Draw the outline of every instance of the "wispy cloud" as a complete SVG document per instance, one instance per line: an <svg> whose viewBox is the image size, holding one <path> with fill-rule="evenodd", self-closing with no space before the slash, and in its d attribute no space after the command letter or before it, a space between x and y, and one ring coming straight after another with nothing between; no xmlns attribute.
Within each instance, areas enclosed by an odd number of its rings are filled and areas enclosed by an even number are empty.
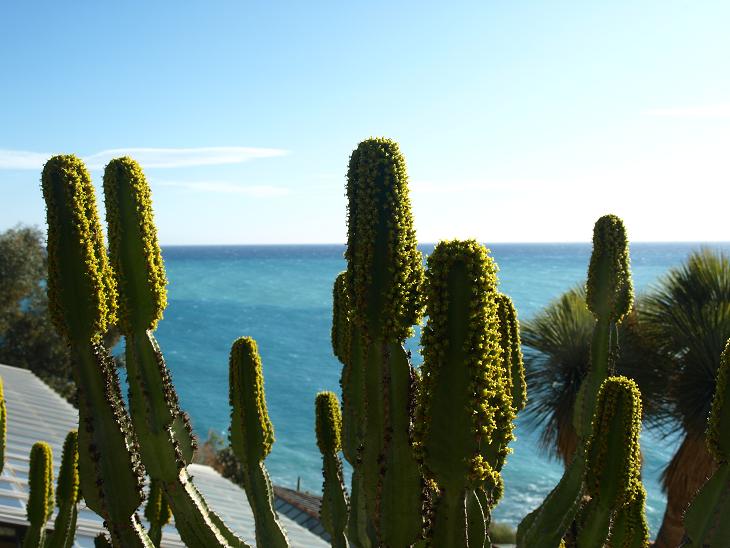
<svg viewBox="0 0 730 548"><path fill-rule="evenodd" d="M240 194L252 197L264 198L279 197L289 194L289 188L267 185L241 185L233 183L220 181L159 181L155 183L161 186L175 187L197 192L214 193Z"/></svg>
<svg viewBox="0 0 730 548"><path fill-rule="evenodd" d="M286 150L271 148L243 147L199 147L195 148L121 148L104 150L83 158L90 169L102 169L111 159L122 156L132 156L145 168L174 168L245 163L253 159L283 156L287 154ZM40 170L43 165L53 154L27 151L0 149L0 169L27 170Z"/></svg>
<svg viewBox="0 0 730 548"><path fill-rule="evenodd" d="M730 118L730 103L724 103L722 104L706 105L675 107L650 109L643 112L646 115L656 117L698 119L702 118L707 119L726 118Z"/></svg>

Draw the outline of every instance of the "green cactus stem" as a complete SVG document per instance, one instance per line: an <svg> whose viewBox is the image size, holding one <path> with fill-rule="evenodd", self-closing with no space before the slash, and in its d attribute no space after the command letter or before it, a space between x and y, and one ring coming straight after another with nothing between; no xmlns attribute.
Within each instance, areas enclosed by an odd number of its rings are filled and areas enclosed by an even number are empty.
<svg viewBox="0 0 730 548"><path fill-rule="evenodd" d="M30 455L29 482L29 495L26 507L27 517L30 525L26 532L23 544L23 548L43 548L45 540L45 531L46 523L50 517L53 510L53 460L51 447L45 442L38 441L32 446Z"/></svg>
<svg viewBox="0 0 730 548"><path fill-rule="evenodd" d="M496 299L496 266L485 248L473 240L440 242L429 257L426 279L426 311L428 320L422 335L423 356L422 379L419 401L419 420L416 432L426 474L435 480L441 491L436 504L431 542L433 546L443 547L472 546L467 537L467 518L471 523L468 530L474 530L473 521L479 512L466 513L468 497L472 507L482 506L475 494L472 499L470 491L483 487L489 494L500 486L498 455L503 455L511 436L512 423L511 398L502 373L502 351L499 345L499 324ZM481 508L483 516L482 523L485 531L489 508ZM499 438L503 445L490 447ZM482 545L485 539L479 538L476 545Z"/></svg>
<svg viewBox="0 0 730 548"><path fill-rule="evenodd" d="M54 522L53 532L51 533L45 546L47 548L71 548L74 543L78 510L78 503L80 499L78 461L78 434L76 430L72 430L67 435L64 442L61 464L57 483L56 496L56 504L58 508L58 513Z"/></svg>
<svg viewBox="0 0 730 548"><path fill-rule="evenodd" d="M4 460L7 435L7 410L4 395L4 387L2 378L0 376L0 472L1 474L4 467Z"/></svg>
<svg viewBox="0 0 730 548"><path fill-rule="evenodd" d="M229 382L231 413L230 442L233 450L243 467L244 488L255 518L257 546L264 546L274 548L283 548L288 546L288 540L273 506L273 489L263 461L270 451L274 441L274 430L268 415L265 397L262 365L256 342L251 337L241 337L233 343L230 355L230 378Z"/></svg>
<svg viewBox="0 0 730 548"><path fill-rule="evenodd" d="M145 508L144 515L150 525L148 535L156 548L160 547L162 536L162 529L170 520L171 516L171 512L165 496L163 487L160 480L151 480L149 492Z"/></svg>
<svg viewBox="0 0 730 548"><path fill-rule="evenodd" d="M719 465L714 473L700 489L690 504L685 516L685 528L688 539L688 546L715 548L726 546L730 537L730 474L730 398L728 394L730 390L730 341L729 339L721 356L717 375L715 392L708 421L707 440L709 450Z"/></svg>
<svg viewBox="0 0 730 548"><path fill-rule="evenodd" d="M143 469L139 457L137 442L122 400L115 364L99 341L102 335L115 321L116 290L107 259L96 209L95 194L89 175L82 161L71 155L52 157L43 168L42 187L47 208L49 273L48 278L49 309L56 328L68 341L74 366L73 370L79 397L79 462L81 486L87 506L104 518L115 546L151 546L134 513L142 500Z"/></svg>
<svg viewBox="0 0 730 548"><path fill-rule="evenodd" d="M643 486L640 485L632 501L622 506L614 516L613 522L611 527L610 548L647 548L649 545L649 528L646 520L645 509L646 492Z"/></svg>
<svg viewBox="0 0 730 548"><path fill-rule="evenodd" d="M406 546L414 543L421 535L421 481L419 468L410 440L411 365L402 344L422 315L420 288L423 278L422 256L417 247L408 191L405 161L396 142L382 138L372 138L360 143L351 155L347 174L348 228L346 286L353 329L351 341L360 341L364 367L365 425L361 456L364 492L368 517L378 533L380 543L393 546ZM343 399L347 400L348 387L343 386Z"/></svg>
<svg viewBox="0 0 730 548"><path fill-rule="evenodd" d="M498 308L500 343L502 349L504 377L510 391L512 406L515 414L525 408L527 400L527 392L521 346L520 330L516 310L511 299L506 295L499 293L496 298Z"/></svg>
<svg viewBox="0 0 730 548"><path fill-rule="evenodd" d="M166 276L153 218L150 188L140 167L133 159L125 157L112 160L106 167L104 175L104 190L110 246L110 255L118 290L119 327L126 339L125 352L131 417L140 445L142 460L151 478L160 481L176 517L176 524L182 539L189 545L228 546L227 537L236 537L229 529L221 530L202 496L191 482L185 467L191 462L196 445L187 415L180 409L178 398L162 353L152 332L161 318L166 304Z"/></svg>
<svg viewBox="0 0 730 548"><path fill-rule="evenodd" d="M323 459L323 494L320 512L320 520L332 539L332 546L336 548L347 548L348 544L345 535L348 517L348 503L344 485L342 469L342 464L338 455L342 448L341 437L341 419L340 406L336 396L333 392L321 392L316 395L315 408L317 443Z"/></svg>
<svg viewBox="0 0 730 548"><path fill-rule="evenodd" d="M608 539L611 520L617 511L640 496L641 487L640 472L641 458L639 440L641 428L641 395L634 381L625 377L611 377L604 381L598 394L591 436L586 447L586 474L585 478L586 492L592 498L584 510L584 516L577 540L579 546L602 546Z"/></svg>

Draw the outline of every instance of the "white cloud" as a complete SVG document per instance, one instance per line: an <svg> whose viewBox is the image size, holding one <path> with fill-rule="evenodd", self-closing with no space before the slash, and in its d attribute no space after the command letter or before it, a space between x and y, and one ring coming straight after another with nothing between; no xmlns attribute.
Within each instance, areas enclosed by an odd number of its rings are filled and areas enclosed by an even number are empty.
<svg viewBox="0 0 730 548"><path fill-rule="evenodd" d="M175 187L197 192L214 193L240 194L252 197L265 198L285 196L290 193L288 188L269 185L238 185L234 183L219 181L160 181L156 183L162 186Z"/></svg>
<svg viewBox="0 0 730 548"><path fill-rule="evenodd" d="M678 118L697 119L702 118L706 119L723 118L730 118L730 103L722 104L678 107L661 108L651 109L644 111L645 115L656 117Z"/></svg>
<svg viewBox="0 0 730 548"><path fill-rule="evenodd" d="M275 157L286 155L287 151L281 149L248 147L199 147L197 148L121 148L104 150L83 158L89 169L102 169L111 159L122 156L131 156L141 164L143 168L174 168L213 165L236 164L246 162L253 159ZM0 169L27 170L40 170L52 154L26 151L0 149Z"/></svg>
<svg viewBox="0 0 730 548"><path fill-rule="evenodd" d="M16 150L0 149L0 169L15 170L40 170L47 159L51 156L50 154L27 151Z"/></svg>

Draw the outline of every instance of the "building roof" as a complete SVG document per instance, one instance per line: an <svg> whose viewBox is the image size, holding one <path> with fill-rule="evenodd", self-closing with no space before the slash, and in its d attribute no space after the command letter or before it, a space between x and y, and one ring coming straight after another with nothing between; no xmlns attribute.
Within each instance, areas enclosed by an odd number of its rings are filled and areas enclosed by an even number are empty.
<svg viewBox="0 0 730 548"><path fill-rule="evenodd" d="M35 442L40 440L48 442L53 449L54 465L54 479L58 474L64 440L69 430L78 428L78 415L76 409L29 371L0 364L0 376L3 380L8 421L4 468L0 480L0 525L28 526L25 507L28 497L28 474L30 449ZM244 491L209 467L192 463L188 469L196 485L211 506L236 533L254 547L254 519ZM81 504L79 511L75 547L93 547L93 537L104 530L101 518ZM329 546L324 540L281 512L280 520L287 533L292 547L312 548ZM168 526L164 529L162 546L169 547L184 546L174 527ZM287 506L277 503L284 510ZM54 522L52 516L49 526Z"/></svg>

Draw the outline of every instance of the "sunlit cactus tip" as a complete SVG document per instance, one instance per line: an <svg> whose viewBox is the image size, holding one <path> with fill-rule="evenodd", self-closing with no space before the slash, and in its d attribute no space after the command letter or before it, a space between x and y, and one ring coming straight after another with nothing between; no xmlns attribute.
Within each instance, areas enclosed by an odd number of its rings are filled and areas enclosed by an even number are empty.
<svg viewBox="0 0 730 548"><path fill-rule="evenodd" d="M598 219L595 223L593 237L593 250L589 265L586 298L589 309L598 317L607 317L614 322L620 322L630 310L633 303L634 294L630 268L629 248L627 235L623 221L615 215L608 214Z"/></svg>
<svg viewBox="0 0 730 548"><path fill-rule="evenodd" d="M338 453L341 449L341 427L342 423L341 418L340 406L336 396L333 392L319 392L316 397L316 427L317 443L319 448L322 453Z"/></svg>
<svg viewBox="0 0 730 548"><path fill-rule="evenodd" d="M230 403L232 410L231 435L232 447L239 458L247 465L250 456L257 461L263 460L270 452L274 439L274 430L268 414L265 397L262 364L255 339L249 337L241 337L233 343L230 354L229 376Z"/></svg>
<svg viewBox="0 0 730 548"><path fill-rule="evenodd" d="M161 318L166 304L166 287L167 281L153 216L150 188L139 164L128 156L110 160L104 171L104 191L111 261L119 280L119 316L127 332L133 327L153 330Z"/></svg>
<svg viewBox="0 0 730 548"><path fill-rule="evenodd" d="M116 289L106 254L101 227L96 208L95 193L90 176L83 162L74 155L53 156L45 165L42 174L42 189L46 204L48 229L48 284L49 308L52 320L59 331L67 336L88 339L98 339L116 320Z"/></svg>
<svg viewBox="0 0 730 548"><path fill-rule="evenodd" d="M422 256L418 250L410 203L405 160L396 142L385 138L370 138L360 143L351 155L347 175L348 217L348 243L345 256L348 262L347 289L350 295L354 322L365 329L372 336L397 340L404 339L410 332L412 326L420 321L422 310L419 289L423 279Z"/></svg>
<svg viewBox="0 0 730 548"><path fill-rule="evenodd" d="M516 310L512 301L508 296L500 293L496 298L499 321L500 342L502 349L503 369L506 375L506 379L509 386L512 403L515 412L522 410L527 402L527 391L522 353L519 323Z"/></svg>
<svg viewBox="0 0 730 548"><path fill-rule="evenodd" d="M78 431L72 430L67 435L64 442L62 456L62 460L59 472L56 495L56 502L59 507L66 501L76 502L79 498L79 481L78 458Z"/></svg>
<svg viewBox="0 0 730 548"><path fill-rule="evenodd" d="M29 495L26 507L27 515L30 526L27 530L23 545L28 548L32 547L43 546L45 539L45 526L52 513L54 505L53 490L53 459L51 447L47 442L38 441L32 446L30 454L29 477Z"/></svg>

